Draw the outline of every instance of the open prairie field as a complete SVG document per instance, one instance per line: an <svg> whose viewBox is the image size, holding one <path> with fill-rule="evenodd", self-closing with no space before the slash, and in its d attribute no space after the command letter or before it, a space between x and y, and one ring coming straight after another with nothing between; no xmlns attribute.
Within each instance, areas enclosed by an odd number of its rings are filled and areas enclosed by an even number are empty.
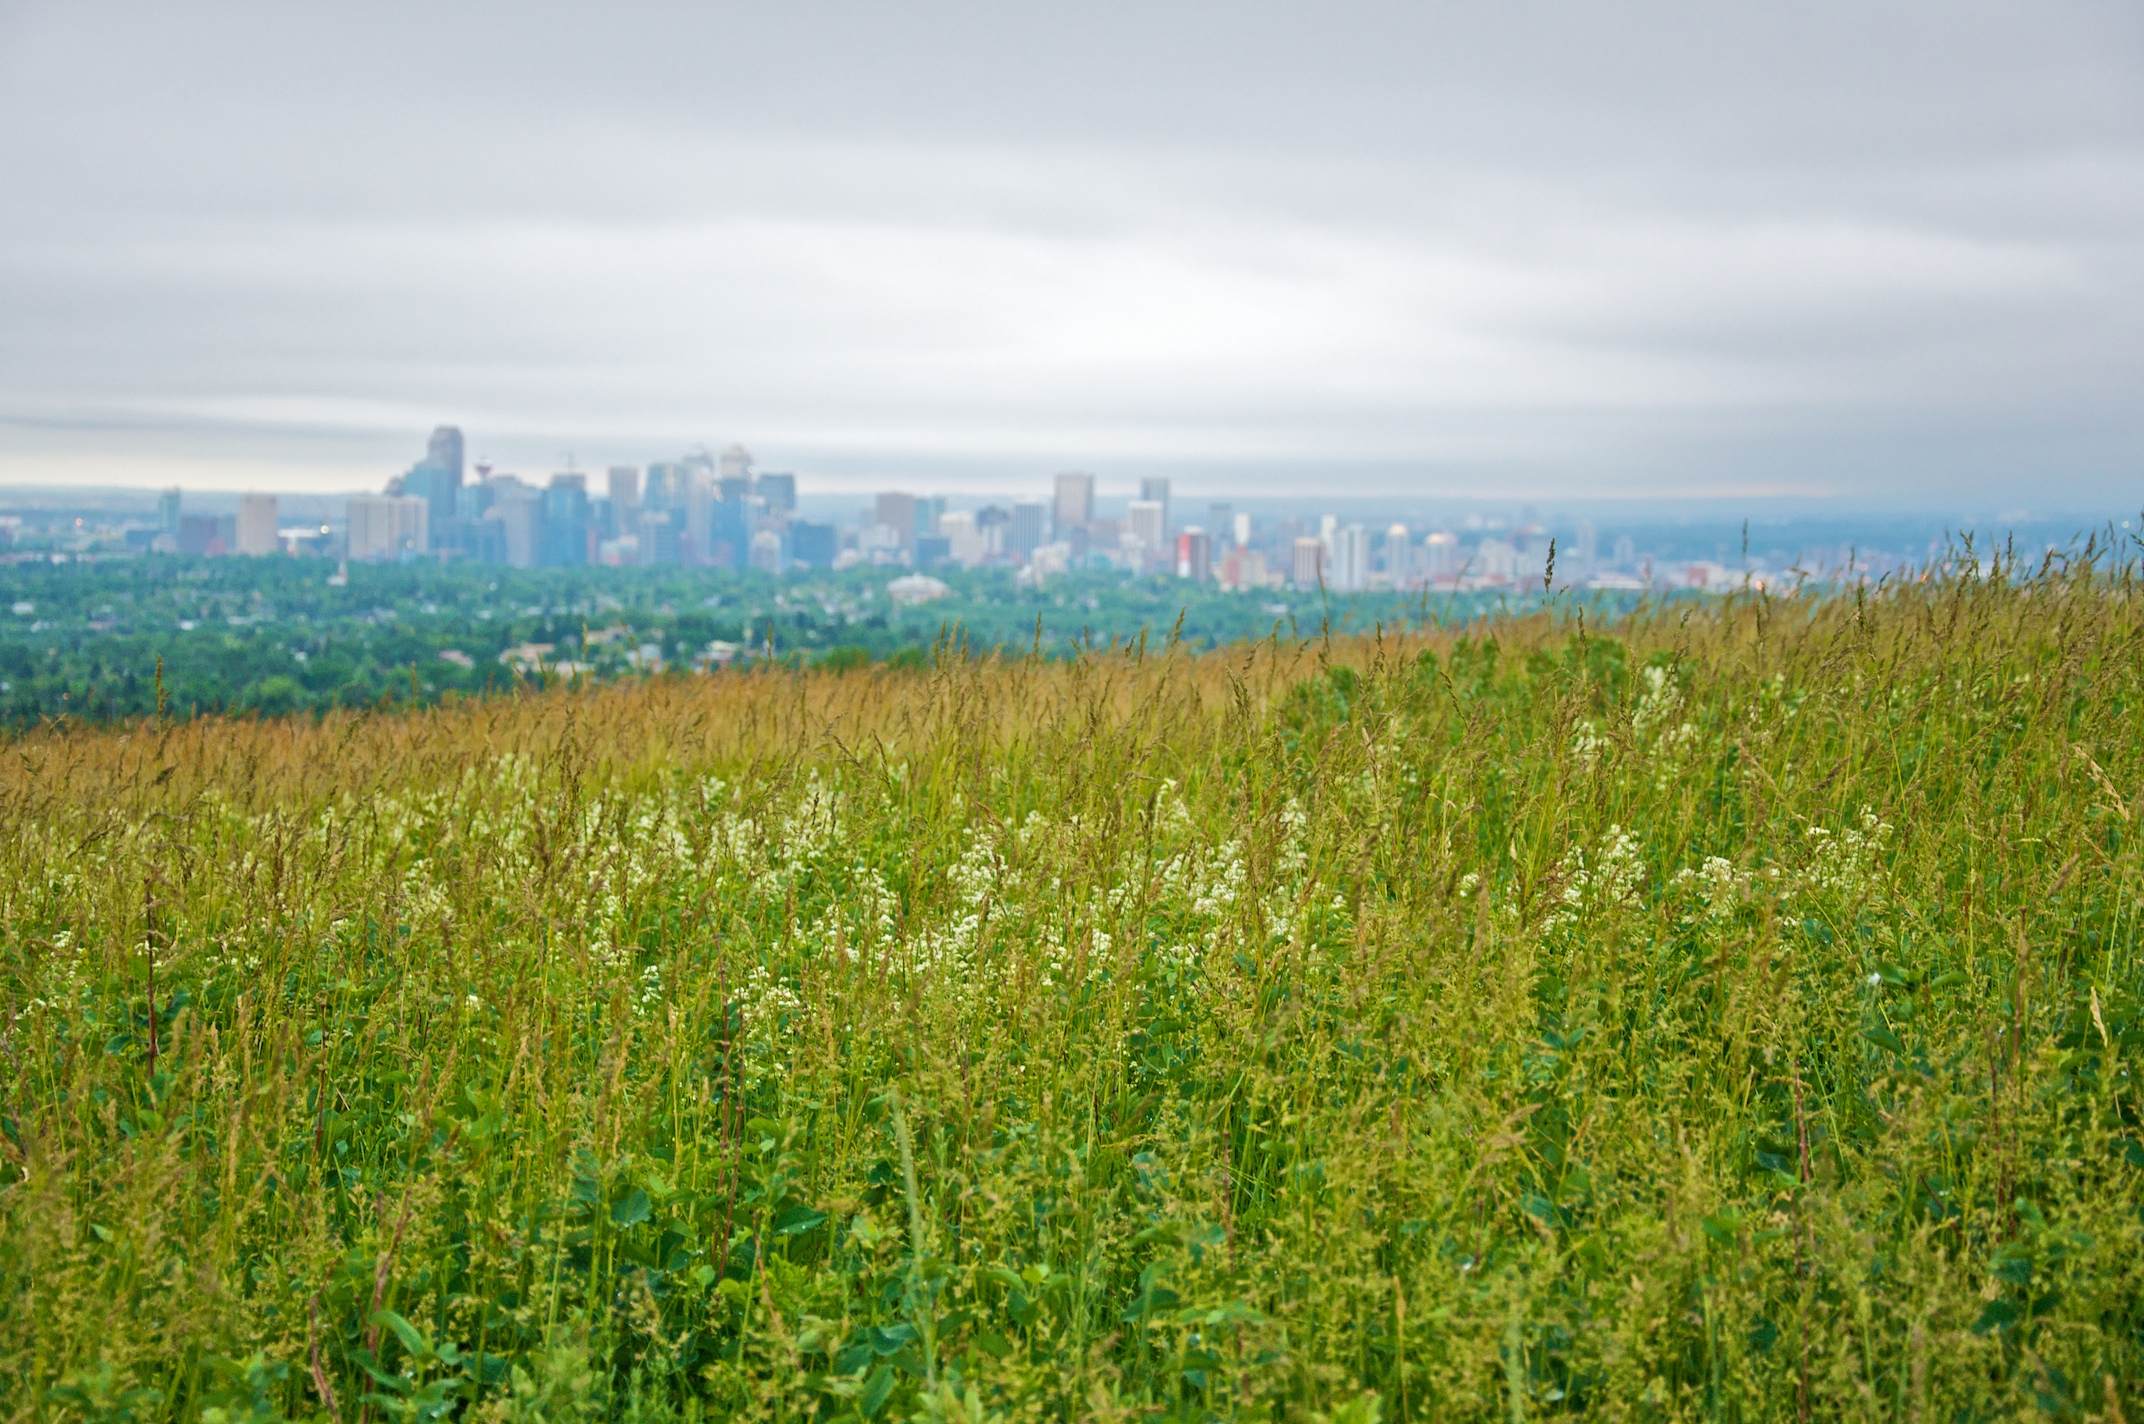
<svg viewBox="0 0 2144 1424"><path fill-rule="evenodd" d="M2137 818L2144 813L2144 585L2102 563L1813 598L1673 603L1603 626L1566 610L1445 634L1042 661L943 658L931 669L686 677L389 714L48 729L0 745L0 1416L12 1420L1165 1419L2144 1419L2144 992Z"/></svg>

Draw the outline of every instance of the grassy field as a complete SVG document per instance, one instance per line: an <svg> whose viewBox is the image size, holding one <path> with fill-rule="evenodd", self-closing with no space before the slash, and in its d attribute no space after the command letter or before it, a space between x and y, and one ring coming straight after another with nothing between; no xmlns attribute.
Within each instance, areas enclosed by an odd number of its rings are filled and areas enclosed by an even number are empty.
<svg viewBox="0 0 2144 1424"><path fill-rule="evenodd" d="M121 1420L1250 1418L1358 1424L1405 1419L2144 1419L2144 1156L2135 1065L2144 1051L2137 816L2144 811L2144 584L2100 566L1811 599L1678 604L1605 627L1550 613L1449 635L1041 662L945 659L933 670L681 678L405 713L41 731L0 744L0 1418Z"/></svg>

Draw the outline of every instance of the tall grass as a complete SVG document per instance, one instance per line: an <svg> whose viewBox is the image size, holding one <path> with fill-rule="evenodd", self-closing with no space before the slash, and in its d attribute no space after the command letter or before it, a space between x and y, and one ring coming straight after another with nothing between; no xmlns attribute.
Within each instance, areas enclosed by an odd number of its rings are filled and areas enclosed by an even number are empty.
<svg viewBox="0 0 2144 1424"><path fill-rule="evenodd" d="M2135 1063L2144 1046L2136 820L2144 805L2136 571L2090 565L1932 580L1854 597L1677 604L1602 627L1552 612L1441 636L1041 662L943 659L934 670L689 678L387 715L46 730L0 748L0 1133L0 1392L8 1419L864 1418L1717 1419L2120 1417L2144 1376L2144 1156Z"/></svg>

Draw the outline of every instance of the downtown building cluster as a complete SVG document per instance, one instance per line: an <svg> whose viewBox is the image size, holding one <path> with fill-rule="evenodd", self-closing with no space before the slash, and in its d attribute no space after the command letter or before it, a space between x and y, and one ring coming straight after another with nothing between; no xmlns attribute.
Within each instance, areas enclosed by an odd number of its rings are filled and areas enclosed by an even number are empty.
<svg viewBox="0 0 2144 1424"><path fill-rule="evenodd" d="M1068 572L1105 571L1213 582L1225 590L1515 590L1554 586L1724 588L1775 577L1761 565L1640 556L1627 535L1603 553L1591 522L1580 522L1562 546L1529 510L1514 524L1477 514L1457 528L1345 521L1336 515L1257 517L1224 501L1180 509L1165 478L1142 478L1136 497L1102 505L1093 473L1057 473L1045 497L953 508L946 498L892 490L875 496L848 524L799 517L796 475L759 471L743 445L642 465L608 465L597 489L586 472L568 469L540 484L466 460L461 430L445 425L432 432L425 455L378 493L352 497L340 533L326 524L280 527L274 495L242 495L235 513L185 514L176 489L160 498L152 549L190 554L320 553L374 561L439 559L515 567L656 565L771 572L871 566L908 574L917 597L934 592L931 570L1008 567L1030 583Z"/></svg>
<svg viewBox="0 0 2144 1424"><path fill-rule="evenodd" d="M466 479L463 435L454 427L440 427L431 435L426 456L376 495L355 496L348 505L344 553L352 559L395 559L434 556L516 567L660 564L715 568L755 567L777 572L795 565L830 565L836 552L834 527L796 518L796 477L755 470L749 452L734 444L719 457L703 452L645 466L610 466L600 490L590 489L590 475L573 469L554 474L541 486L479 464Z"/></svg>

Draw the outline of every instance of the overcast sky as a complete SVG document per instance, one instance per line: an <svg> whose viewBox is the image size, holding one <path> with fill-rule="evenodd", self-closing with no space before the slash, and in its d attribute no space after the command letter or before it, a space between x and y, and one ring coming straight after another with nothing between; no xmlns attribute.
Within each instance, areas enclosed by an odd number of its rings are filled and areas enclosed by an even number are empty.
<svg viewBox="0 0 2144 1424"><path fill-rule="evenodd" d="M442 5L0 4L0 479L305 489L375 486L418 454L431 424L462 424L472 451L531 474L745 441L763 464L827 485L1015 489L1060 468L1174 474L1190 489L1280 494L1328 487L1461 496L1809 494L1908 504L2134 509L2144 495L2144 7L2128 4L1334 4Z"/></svg>

